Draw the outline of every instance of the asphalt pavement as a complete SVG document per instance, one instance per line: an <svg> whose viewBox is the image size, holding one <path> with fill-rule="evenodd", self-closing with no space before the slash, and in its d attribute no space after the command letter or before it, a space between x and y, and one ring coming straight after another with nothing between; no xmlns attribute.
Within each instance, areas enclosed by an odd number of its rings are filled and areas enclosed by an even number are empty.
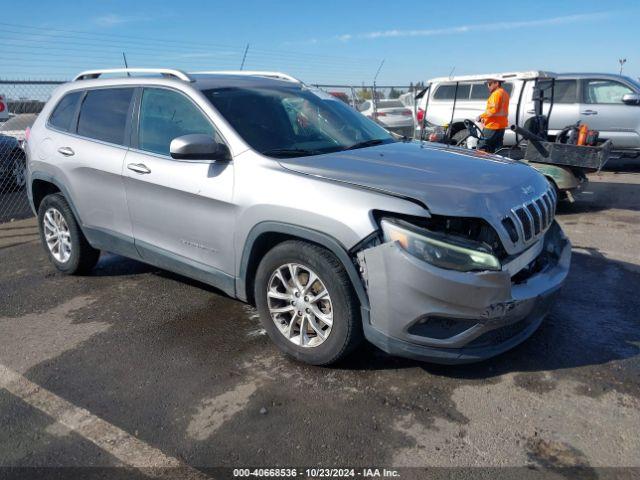
<svg viewBox="0 0 640 480"><path fill-rule="evenodd" d="M37 237L33 219L0 224L0 467L121 467L131 475L163 476L163 469L180 468L183 474L197 479L209 467L323 466L452 467L522 467L564 477L564 467L577 467L581 478L601 478L605 467L640 467L640 167L621 163L618 173L606 172L591 176L591 183L574 204L560 205L557 218L574 244L572 266L568 280L548 318L530 339L510 352L479 364L463 366L438 366L391 357L368 345L334 368L308 367L283 357L268 340L251 308L203 284L121 257L105 253L92 275L81 277L62 276L49 264ZM128 466L152 469L132 471Z"/></svg>

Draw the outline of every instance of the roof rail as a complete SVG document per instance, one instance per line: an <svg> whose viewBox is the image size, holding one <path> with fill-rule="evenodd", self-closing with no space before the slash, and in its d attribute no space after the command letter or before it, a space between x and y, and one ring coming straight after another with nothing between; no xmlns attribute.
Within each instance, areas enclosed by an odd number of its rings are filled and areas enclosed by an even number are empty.
<svg viewBox="0 0 640 480"><path fill-rule="evenodd" d="M292 76L285 73L273 71L259 71L237 70L238 71L230 70L224 70L222 71L202 71L188 72L194 74L210 74L233 75L258 76L272 78L284 80L296 83L304 83L296 78Z"/></svg>
<svg viewBox="0 0 640 480"><path fill-rule="evenodd" d="M76 76L73 80L74 81L90 79L95 79L104 74L125 73L129 74L134 73L159 74L165 77L174 77L187 82L193 81L189 75L183 71L175 69L136 68L121 68L119 69L91 70L82 72Z"/></svg>

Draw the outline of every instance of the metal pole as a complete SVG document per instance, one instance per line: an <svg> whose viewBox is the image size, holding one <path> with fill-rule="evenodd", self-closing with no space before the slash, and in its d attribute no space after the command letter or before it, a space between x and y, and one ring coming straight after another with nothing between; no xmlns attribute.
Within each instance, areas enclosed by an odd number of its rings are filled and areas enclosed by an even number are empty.
<svg viewBox="0 0 640 480"><path fill-rule="evenodd" d="M240 70L243 70L245 63L246 58L249 48L249 44L248 42L245 48L240 67Z"/></svg>
<svg viewBox="0 0 640 480"><path fill-rule="evenodd" d="M418 84L413 85L412 83L411 88L411 93L413 112L413 126L414 124L412 135L412 139L416 141L416 133L419 125L417 117L418 104L418 100L416 98L417 93L418 89Z"/></svg>
<svg viewBox="0 0 640 480"><path fill-rule="evenodd" d="M129 69L125 52L122 52L122 54L124 62L125 68ZM127 71L127 76L130 77L130 73L128 72Z"/></svg>
<svg viewBox="0 0 640 480"><path fill-rule="evenodd" d="M385 62L385 59L383 59L380 64L374 76L373 82L372 93L372 98L374 110L374 117L377 123L377 103L376 86L376 82L379 72L380 74L381 69Z"/></svg>
<svg viewBox="0 0 640 480"><path fill-rule="evenodd" d="M375 84L379 73L380 73L381 69L385 62L385 59L383 59L380 64L374 76L373 82L375 86Z"/></svg>
<svg viewBox="0 0 640 480"><path fill-rule="evenodd" d="M456 82L455 86L454 95L453 108L452 106L451 118L448 126L447 127L445 138L449 141L451 140L451 135L452 125L454 118L457 100L459 82Z"/></svg>
<svg viewBox="0 0 640 480"><path fill-rule="evenodd" d="M431 93L431 83L429 83L426 88L424 94L427 95L423 117L421 129L420 133L421 137L421 141L425 139L425 132L427 121L427 114L429 110L429 106Z"/></svg>
<svg viewBox="0 0 640 480"><path fill-rule="evenodd" d="M618 60L620 65L619 73L621 77L622 74L623 66L626 62L627 60L626 58L622 59L622 58Z"/></svg>

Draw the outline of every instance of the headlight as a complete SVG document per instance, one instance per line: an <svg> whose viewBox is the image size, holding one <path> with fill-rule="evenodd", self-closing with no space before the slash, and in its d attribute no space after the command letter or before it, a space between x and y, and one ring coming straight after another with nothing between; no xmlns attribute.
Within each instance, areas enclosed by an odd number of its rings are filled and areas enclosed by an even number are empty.
<svg viewBox="0 0 640 480"><path fill-rule="evenodd" d="M412 255L437 267L462 271L492 270L497 271L501 270L500 261L492 254L464 246L452 243L436 238L436 234L417 228L413 229L411 225L404 222L391 219L382 219L381 224L385 241L398 241L402 248Z"/></svg>

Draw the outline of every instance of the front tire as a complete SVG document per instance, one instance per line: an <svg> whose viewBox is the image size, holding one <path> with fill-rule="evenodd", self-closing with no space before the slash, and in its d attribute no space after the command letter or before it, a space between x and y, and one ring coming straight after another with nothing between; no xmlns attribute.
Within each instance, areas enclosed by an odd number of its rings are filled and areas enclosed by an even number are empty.
<svg viewBox="0 0 640 480"><path fill-rule="evenodd" d="M465 141L465 143L469 136L470 138L470 133L468 129L464 128L456 132L452 137L451 142L454 146L458 146L459 142ZM463 144L462 147L466 147L466 144Z"/></svg>
<svg viewBox="0 0 640 480"><path fill-rule="evenodd" d="M81 274L88 273L96 265L101 251L95 249L90 245L79 227L74 215L66 200L61 193L47 195L41 202L38 211L38 220L41 240L50 260L57 269L66 274Z"/></svg>
<svg viewBox="0 0 640 480"><path fill-rule="evenodd" d="M315 365L329 365L342 359L357 347L362 339L362 328L358 302L347 273L337 258L329 251L319 246L301 241L286 241L276 246L265 255L257 269L254 287L254 295L261 322L272 341L286 354L300 361Z"/></svg>

